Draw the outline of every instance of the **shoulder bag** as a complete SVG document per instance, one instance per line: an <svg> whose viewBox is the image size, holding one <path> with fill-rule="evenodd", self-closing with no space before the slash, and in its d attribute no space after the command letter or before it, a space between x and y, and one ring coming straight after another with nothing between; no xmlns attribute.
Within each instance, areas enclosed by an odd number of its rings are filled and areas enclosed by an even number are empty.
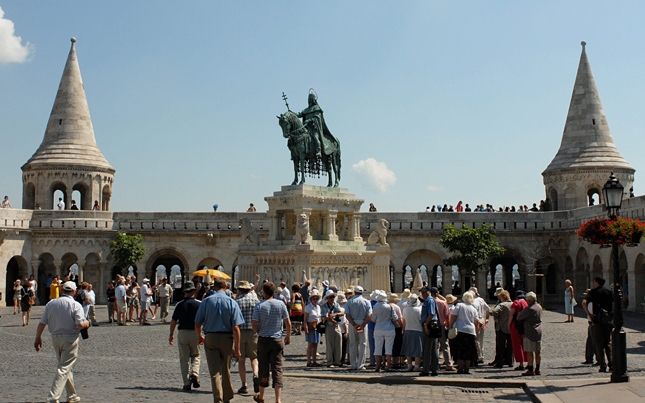
<svg viewBox="0 0 645 403"><path fill-rule="evenodd" d="M525 331L524 326L524 322L523 320L519 320L517 319L518 313L515 313L513 316L513 323L519 335L524 335Z"/></svg>

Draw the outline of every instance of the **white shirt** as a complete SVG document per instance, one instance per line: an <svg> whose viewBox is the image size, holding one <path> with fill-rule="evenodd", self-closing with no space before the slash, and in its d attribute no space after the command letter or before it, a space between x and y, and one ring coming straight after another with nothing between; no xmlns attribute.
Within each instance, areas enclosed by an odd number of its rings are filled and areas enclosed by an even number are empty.
<svg viewBox="0 0 645 403"><path fill-rule="evenodd" d="M58 204L57 203L58 210L64 210L65 208L65 204L63 200L60 200Z"/></svg>
<svg viewBox="0 0 645 403"><path fill-rule="evenodd" d="M287 303L290 303L291 299L291 295L289 290L286 286L281 292L281 294L284 298Z"/></svg>
<svg viewBox="0 0 645 403"><path fill-rule="evenodd" d="M86 299L89 300L89 305L91 306L95 306L95 302L96 296L94 291L92 290L88 290L90 291L86 291Z"/></svg>
<svg viewBox="0 0 645 403"><path fill-rule="evenodd" d="M410 306L403 307L403 315L405 322L405 330L423 332L423 326L421 322L422 305L420 304L414 307Z"/></svg>
<svg viewBox="0 0 645 403"><path fill-rule="evenodd" d="M316 322L320 321L321 317L321 307L317 304L308 303L306 307L305 308L304 312L307 313L308 317L307 321L310 322Z"/></svg>
<svg viewBox="0 0 645 403"><path fill-rule="evenodd" d="M140 300L143 302L150 302L151 300L151 296L146 294L150 294L150 288L148 284L144 283L140 288Z"/></svg>
<svg viewBox="0 0 645 403"><path fill-rule="evenodd" d="M53 299L48 302L40 322L42 324L48 325L49 332L53 335L61 335L78 336L79 332L77 325L85 323L85 316L83 309L79 303L75 301L71 295L64 294L59 298Z"/></svg>

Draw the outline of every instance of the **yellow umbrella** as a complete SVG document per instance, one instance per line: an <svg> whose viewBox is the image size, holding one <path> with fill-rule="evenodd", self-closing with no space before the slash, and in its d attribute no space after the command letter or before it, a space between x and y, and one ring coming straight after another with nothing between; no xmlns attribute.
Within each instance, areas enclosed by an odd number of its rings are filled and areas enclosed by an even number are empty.
<svg viewBox="0 0 645 403"><path fill-rule="evenodd" d="M227 280L231 280L231 277L225 273L221 271L216 269L212 269L204 268L205 269L198 270L194 272L193 271L193 275L197 275L205 278L208 273L211 277L216 278L223 278Z"/></svg>

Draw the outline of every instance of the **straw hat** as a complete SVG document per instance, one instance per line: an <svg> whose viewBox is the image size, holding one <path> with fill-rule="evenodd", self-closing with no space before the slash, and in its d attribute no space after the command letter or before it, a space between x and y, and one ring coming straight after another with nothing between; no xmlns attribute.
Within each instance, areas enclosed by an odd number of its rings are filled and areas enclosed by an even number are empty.
<svg viewBox="0 0 645 403"><path fill-rule="evenodd" d="M453 304L457 301L457 297L451 294L449 294L445 296L446 302L449 304Z"/></svg>
<svg viewBox="0 0 645 403"><path fill-rule="evenodd" d="M410 298L411 293L410 290L411 289L406 288L401 295L401 298L406 299Z"/></svg>

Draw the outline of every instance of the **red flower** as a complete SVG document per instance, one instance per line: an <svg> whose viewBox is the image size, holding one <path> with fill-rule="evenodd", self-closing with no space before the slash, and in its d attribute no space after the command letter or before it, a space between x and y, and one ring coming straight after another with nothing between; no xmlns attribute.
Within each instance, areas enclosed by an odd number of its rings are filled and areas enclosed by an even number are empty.
<svg viewBox="0 0 645 403"><path fill-rule="evenodd" d="M583 223L577 231L580 238L593 244L607 245L614 243L624 245L637 244L640 240L640 238L645 231L645 224L636 219L635 220L627 218L618 217L613 220L606 218L595 218Z"/></svg>

